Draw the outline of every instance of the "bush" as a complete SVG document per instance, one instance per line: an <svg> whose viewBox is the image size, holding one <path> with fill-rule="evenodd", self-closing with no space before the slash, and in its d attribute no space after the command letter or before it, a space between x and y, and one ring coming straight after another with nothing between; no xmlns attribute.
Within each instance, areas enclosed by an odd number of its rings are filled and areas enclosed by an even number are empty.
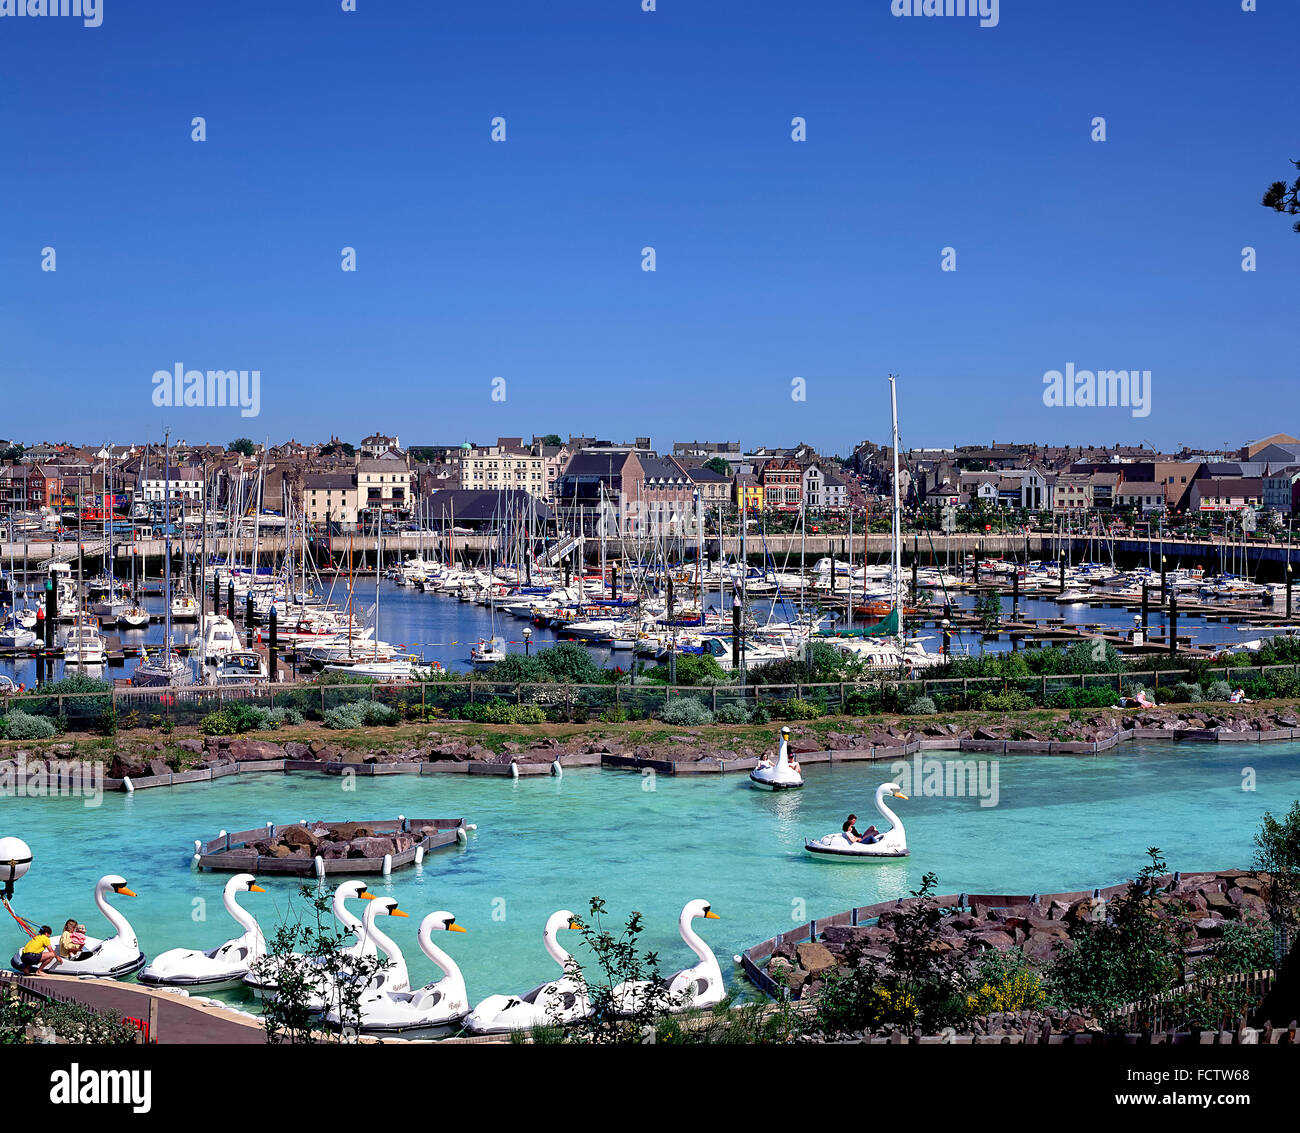
<svg viewBox="0 0 1300 1133"><path fill-rule="evenodd" d="M1162 687L1160 691L1160 700L1166 703L1193 703L1201 700L1203 695L1201 688L1198 684L1182 681L1172 686Z"/></svg>
<svg viewBox="0 0 1300 1133"><path fill-rule="evenodd" d="M715 714L715 722L721 724L748 724L750 715L743 705L736 703L728 703L719 708Z"/></svg>
<svg viewBox="0 0 1300 1133"><path fill-rule="evenodd" d="M1206 690L1205 695L1205 699L1209 701L1228 701L1231 697L1233 690L1231 686L1227 681L1222 680L1218 680L1211 683Z"/></svg>
<svg viewBox="0 0 1300 1133"><path fill-rule="evenodd" d="M304 715L295 709L286 707L276 707L265 711L264 715L267 724L272 727L289 726L298 726L304 723Z"/></svg>
<svg viewBox="0 0 1300 1133"><path fill-rule="evenodd" d="M714 714L698 697L684 697L671 700L661 711L658 718L668 724L678 726L695 726L711 724L714 720Z"/></svg>
<svg viewBox="0 0 1300 1133"><path fill-rule="evenodd" d="M824 714L822 706L815 702L799 698L790 698L783 701L776 701L771 704L773 714L782 719L793 720L807 720L819 718Z"/></svg>
<svg viewBox="0 0 1300 1133"><path fill-rule="evenodd" d="M0 734L11 740L33 740L53 738L56 734L55 724L43 717L29 715L19 710L13 710L3 722L3 730Z"/></svg>
<svg viewBox="0 0 1300 1133"><path fill-rule="evenodd" d="M1113 707L1116 703L1118 693L1109 687L1092 687L1090 688L1065 688L1050 690L1044 702L1045 707L1057 709L1083 709Z"/></svg>
<svg viewBox="0 0 1300 1133"><path fill-rule="evenodd" d="M987 691L976 697L976 707L983 711L1004 712L1022 711L1034 707L1034 701L1030 696L1014 688L1006 688L998 692Z"/></svg>
<svg viewBox="0 0 1300 1133"><path fill-rule="evenodd" d="M903 712L908 715L928 715L937 713L937 708L934 701L931 697L923 695L914 698L903 707Z"/></svg>
<svg viewBox="0 0 1300 1133"><path fill-rule="evenodd" d="M398 721L398 714L387 706L373 700L362 700L339 705L324 714L323 723L326 728L338 730L353 729L363 727L392 725Z"/></svg>

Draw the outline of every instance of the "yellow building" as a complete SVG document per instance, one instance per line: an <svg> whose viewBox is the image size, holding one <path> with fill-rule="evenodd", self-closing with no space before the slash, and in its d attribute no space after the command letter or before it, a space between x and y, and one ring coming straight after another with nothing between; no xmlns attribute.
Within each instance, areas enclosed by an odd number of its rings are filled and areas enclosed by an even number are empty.
<svg viewBox="0 0 1300 1133"><path fill-rule="evenodd" d="M761 482L754 474L738 473L733 481L732 500L738 508L742 507L750 513L762 512L764 500L764 490Z"/></svg>

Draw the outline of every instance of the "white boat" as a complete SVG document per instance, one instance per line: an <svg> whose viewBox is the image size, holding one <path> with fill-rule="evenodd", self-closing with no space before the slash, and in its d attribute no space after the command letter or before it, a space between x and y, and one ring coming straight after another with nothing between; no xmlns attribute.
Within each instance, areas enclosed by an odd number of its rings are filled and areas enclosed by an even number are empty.
<svg viewBox="0 0 1300 1133"><path fill-rule="evenodd" d="M352 943L340 948L337 953L345 960L353 957L378 955L373 936L365 936L363 922L347 908L346 901L351 899L374 900L376 896L368 891L363 881L348 880L337 887L331 901L332 912L345 933L353 937ZM274 998L278 987L278 973L291 964L320 963L321 957L309 957L299 953L267 955L251 965L242 982L259 999Z"/></svg>
<svg viewBox="0 0 1300 1133"><path fill-rule="evenodd" d="M516 1031L526 1031L536 1026L553 1026L576 1021L592 1013L586 983L572 971L572 957L557 942L558 931L581 928L574 914L567 910L559 910L546 921L543 938L545 951L564 974L519 995L501 994L490 996L479 1003L465 1020L465 1028L472 1034L506 1034Z"/></svg>
<svg viewBox="0 0 1300 1133"><path fill-rule="evenodd" d="M678 924L680 937L700 961L696 965L678 971L655 985L648 981L625 981L613 989L611 996L615 1011L622 1015L633 1015L646 1008L661 1008L670 1013L713 1007L724 999L726 993L720 966L714 953L692 927L694 919L720 919L707 900L697 899L689 902L682 909Z"/></svg>
<svg viewBox="0 0 1300 1133"><path fill-rule="evenodd" d="M498 647L495 642L482 641L472 646L470 652L472 664L477 668L489 668L505 660L507 655L505 650Z"/></svg>
<svg viewBox="0 0 1300 1133"><path fill-rule="evenodd" d="M37 634L30 629L24 627L16 615L12 615L0 633L0 648L19 650L24 650L34 647L38 641Z"/></svg>
<svg viewBox="0 0 1300 1133"><path fill-rule="evenodd" d="M172 949L158 955L139 972L138 981L146 986L197 989L211 992L240 986L252 963L266 954L266 946L262 931L255 918L236 902L236 894L244 892L266 893L251 874L241 873L231 877L224 886L223 901L226 912L244 930L242 934L206 951L181 948Z"/></svg>
<svg viewBox="0 0 1300 1133"><path fill-rule="evenodd" d="M886 793L903 800L907 799L897 783L886 783L878 787L875 796L875 807L882 817L890 823L890 827L876 842L852 841L846 832L833 833L816 840L805 840L805 850L814 855L864 860L880 860L910 856L903 824L884 802Z"/></svg>
<svg viewBox="0 0 1300 1133"><path fill-rule="evenodd" d="M81 664L92 665L103 664L106 659L106 646L96 621L87 615L81 615L75 623L66 631L64 641L64 659L66 664Z"/></svg>
<svg viewBox="0 0 1300 1133"><path fill-rule="evenodd" d="M171 602L171 616L173 620L197 620L199 616L199 605L196 599L189 595L175 595Z"/></svg>
<svg viewBox="0 0 1300 1133"><path fill-rule="evenodd" d="M229 618L219 614L205 616L201 646L201 657L205 664L219 662L228 655L243 648L235 625Z"/></svg>
<svg viewBox="0 0 1300 1133"><path fill-rule="evenodd" d="M388 988L369 989L359 998L357 1028L362 1034L410 1039L439 1037L456 1028L469 1011L468 995L464 978L456 962L432 941L434 931L465 932L450 912L439 910L426 915L419 928L418 943L425 956L443 973L440 979L415 989L399 990ZM325 1021L337 1027L341 1022L339 1009L332 1008L325 1016Z"/></svg>
<svg viewBox="0 0 1300 1133"><path fill-rule="evenodd" d="M148 612L140 606L134 605L125 608L119 612L117 620L119 625L128 629L142 629L148 627L150 620Z"/></svg>
<svg viewBox="0 0 1300 1133"><path fill-rule="evenodd" d="M781 728L779 749L775 760L765 759L751 770L749 778L753 786L760 789L772 791L803 788L804 784L803 776L790 757L788 746L790 731L788 725Z"/></svg>
<svg viewBox="0 0 1300 1133"><path fill-rule="evenodd" d="M259 652L252 650L235 650L226 654L217 662L214 683L221 686L234 685L266 684L269 679L267 668Z"/></svg>
<svg viewBox="0 0 1300 1133"><path fill-rule="evenodd" d="M59 945L55 949L62 959L49 970L60 975L92 978L119 979L134 973L144 966L146 958L140 950L135 931L121 912L108 903L107 896L110 891L118 896L135 896L122 876L112 874L101 877L95 888L94 897L96 906L115 931L113 936L101 939L87 936L84 946L76 958L64 956ZM17 971L24 972L19 956L15 955L10 963Z"/></svg>

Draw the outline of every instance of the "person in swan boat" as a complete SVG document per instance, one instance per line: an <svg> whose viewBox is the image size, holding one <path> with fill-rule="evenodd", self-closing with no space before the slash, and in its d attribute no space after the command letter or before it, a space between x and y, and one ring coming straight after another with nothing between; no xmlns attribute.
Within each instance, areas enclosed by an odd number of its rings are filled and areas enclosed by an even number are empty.
<svg viewBox="0 0 1300 1133"><path fill-rule="evenodd" d="M870 845L880 840L882 836L878 829L873 823L864 834L856 829L856 815L850 814L843 825L842 829L849 841L855 843L860 841Z"/></svg>

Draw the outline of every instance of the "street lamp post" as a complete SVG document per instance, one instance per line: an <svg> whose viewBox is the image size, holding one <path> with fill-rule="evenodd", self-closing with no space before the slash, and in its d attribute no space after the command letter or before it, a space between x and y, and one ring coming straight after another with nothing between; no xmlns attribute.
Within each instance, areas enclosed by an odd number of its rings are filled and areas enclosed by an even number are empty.
<svg viewBox="0 0 1300 1133"><path fill-rule="evenodd" d="M531 627L525 626L522 631L525 647L525 651L526 657L530 655L530 646L532 631Z"/></svg>

